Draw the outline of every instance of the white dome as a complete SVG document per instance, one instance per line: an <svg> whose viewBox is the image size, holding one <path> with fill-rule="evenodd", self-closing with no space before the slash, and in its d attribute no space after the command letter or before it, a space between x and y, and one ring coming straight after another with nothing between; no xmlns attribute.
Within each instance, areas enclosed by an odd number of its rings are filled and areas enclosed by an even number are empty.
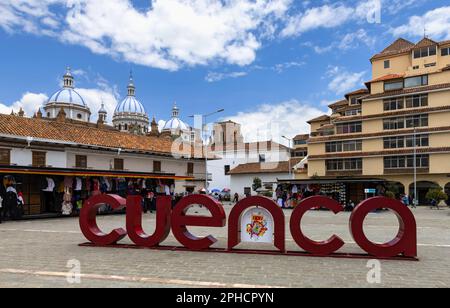
<svg viewBox="0 0 450 308"><path fill-rule="evenodd" d="M181 131L189 130L189 126L178 118L173 118L171 119L165 123L163 130L183 130Z"/></svg>
<svg viewBox="0 0 450 308"><path fill-rule="evenodd" d="M118 113L124 113L139 114L146 115L145 109L141 102L140 102L133 96L127 96L122 102L118 104L115 110L115 114Z"/></svg>
<svg viewBox="0 0 450 308"><path fill-rule="evenodd" d="M47 104L60 103L64 103L78 105L87 108L87 105L81 95L73 89L71 88L63 88L52 95L48 101Z"/></svg>

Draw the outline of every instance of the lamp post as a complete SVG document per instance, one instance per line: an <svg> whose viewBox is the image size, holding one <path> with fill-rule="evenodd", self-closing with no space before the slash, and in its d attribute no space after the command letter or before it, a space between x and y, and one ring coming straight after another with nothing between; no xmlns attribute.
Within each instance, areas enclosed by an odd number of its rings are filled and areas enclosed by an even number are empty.
<svg viewBox="0 0 450 308"><path fill-rule="evenodd" d="M291 144L293 139L291 138L285 137L287 136L282 136L282 138L286 139L289 143L289 176L291 180L293 178L291 162L292 156L292 148Z"/></svg>
<svg viewBox="0 0 450 308"><path fill-rule="evenodd" d="M225 109L219 109L219 110L206 114L201 115L197 115L198 117L202 117L202 139L204 139L204 143L205 167L205 189L208 193L208 142L206 134L206 119L211 116L225 111ZM197 116L193 115L189 117L191 118L195 118Z"/></svg>
<svg viewBox="0 0 450 308"><path fill-rule="evenodd" d="M414 172L414 194L413 205L414 207L418 205L417 190L417 133L416 126L414 126L414 135L413 139L414 139L413 143L414 149Z"/></svg>

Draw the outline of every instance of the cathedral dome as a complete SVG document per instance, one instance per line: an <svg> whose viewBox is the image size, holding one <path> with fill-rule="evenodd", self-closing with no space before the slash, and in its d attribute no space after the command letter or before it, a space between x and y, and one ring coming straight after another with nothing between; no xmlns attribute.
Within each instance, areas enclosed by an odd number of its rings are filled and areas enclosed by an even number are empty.
<svg viewBox="0 0 450 308"><path fill-rule="evenodd" d="M58 103L62 103L78 105L83 107L87 107L87 105L84 100L83 98L78 92L71 88L63 88L52 95L48 101L47 104Z"/></svg>
<svg viewBox="0 0 450 308"><path fill-rule="evenodd" d="M179 119L179 108L178 108L175 103L174 106L172 110L172 118L166 122L163 128L163 132L165 130L170 131L168 130L173 131L177 130L186 131L190 129L189 125Z"/></svg>
<svg viewBox="0 0 450 308"><path fill-rule="evenodd" d="M115 113L126 113L141 114L146 115L145 109L141 102L140 102L133 96L127 96L122 102L118 104L115 110Z"/></svg>

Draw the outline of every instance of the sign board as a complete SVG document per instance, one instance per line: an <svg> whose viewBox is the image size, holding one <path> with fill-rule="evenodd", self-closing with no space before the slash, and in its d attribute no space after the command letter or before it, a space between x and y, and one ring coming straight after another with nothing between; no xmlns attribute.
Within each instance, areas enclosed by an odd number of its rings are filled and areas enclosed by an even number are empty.
<svg viewBox="0 0 450 308"><path fill-rule="evenodd" d="M365 189L365 194L376 194L376 189Z"/></svg>
<svg viewBox="0 0 450 308"><path fill-rule="evenodd" d="M273 243L274 225L272 215L266 210L262 208L256 208L256 207L248 210L243 216L241 220L241 242L268 243Z"/></svg>

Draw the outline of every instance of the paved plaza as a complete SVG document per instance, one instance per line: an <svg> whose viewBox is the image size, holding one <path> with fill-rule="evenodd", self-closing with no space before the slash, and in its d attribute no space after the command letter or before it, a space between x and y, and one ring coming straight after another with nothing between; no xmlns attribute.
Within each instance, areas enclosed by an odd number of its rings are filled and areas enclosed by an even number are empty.
<svg viewBox="0 0 450 308"><path fill-rule="evenodd" d="M418 224L419 262L403 261L381 261L381 283L370 284L367 279L367 259L344 259L266 255L220 254L215 253L160 251L155 250L81 247L77 245L86 242L78 227L78 219L74 218L12 222L0 224L0 288L11 287L262 287L266 286L277 287L450 287L449 259L450 255L450 209L444 209L439 211L426 208L414 209ZM347 252L362 252L352 241L348 228L349 213L336 214L312 211L304 218L303 231L313 239L322 240L335 233L349 243L340 251ZM365 227L369 239L384 242L393 238L398 229L397 219L391 212L368 215ZM192 228L191 232L200 235L212 234L220 241L213 247L226 247L227 228ZM125 215L99 217L99 224L104 231L124 226ZM68 265L79 264L81 272L81 283L70 284L67 279L70 269ZM144 218L150 233L155 223L155 214L146 214ZM298 250L289 233L287 231L287 249ZM172 234L164 244L178 245ZM248 248L254 246L242 243L238 248ZM127 238L120 243L131 243ZM292 211L285 210L287 217ZM228 214L231 206L226 206Z"/></svg>

